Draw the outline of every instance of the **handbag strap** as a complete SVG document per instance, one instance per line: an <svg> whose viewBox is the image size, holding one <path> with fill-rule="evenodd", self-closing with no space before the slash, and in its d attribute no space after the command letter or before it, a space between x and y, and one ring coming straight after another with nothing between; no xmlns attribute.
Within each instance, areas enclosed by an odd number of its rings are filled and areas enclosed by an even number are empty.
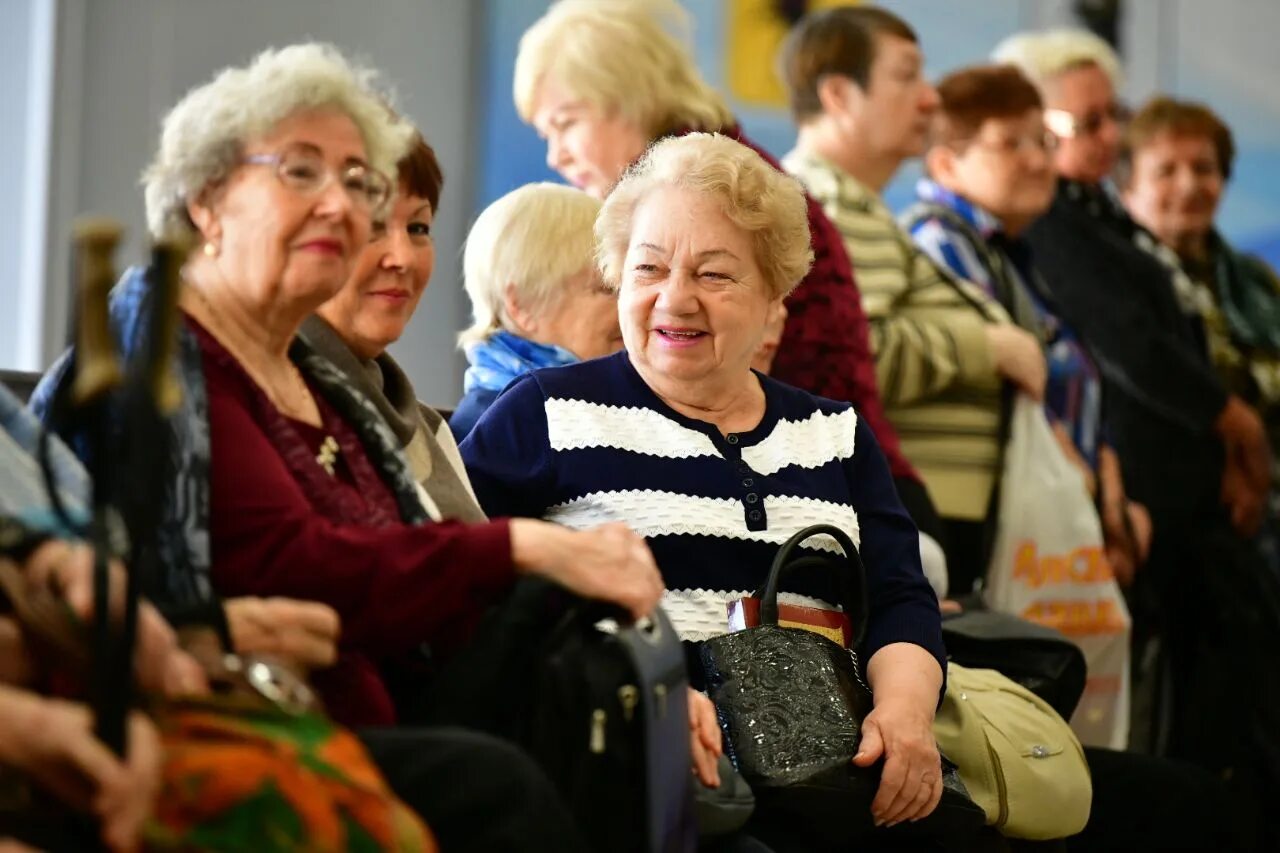
<svg viewBox="0 0 1280 853"><path fill-rule="evenodd" d="M852 623L853 635L852 647L859 647L865 635L868 618L868 606L865 570L858 551L851 538L842 530L826 523L804 528L789 538L780 548L774 559L764 586L757 594L760 599L760 625L776 625L778 621L777 596L782 575L801 568L836 569L836 578L841 594L841 604ZM810 554L797 557L793 554L806 540L823 535L834 538L843 552L843 557Z"/></svg>

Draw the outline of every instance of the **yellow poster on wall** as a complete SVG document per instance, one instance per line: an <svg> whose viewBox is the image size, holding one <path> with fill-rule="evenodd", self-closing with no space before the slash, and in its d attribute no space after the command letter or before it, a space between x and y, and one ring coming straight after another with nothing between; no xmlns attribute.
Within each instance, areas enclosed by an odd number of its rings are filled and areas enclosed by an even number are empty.
<svg viewBox="0 0 1280 853"><path fill-rule="evenodd" d="M728 32L726 58L726 77L731 95L737 100L760 106L786 107L786 96L776 73L776 58L782 42L789 28L789 23L779 11L780 0L724 0L728 5ZM840 6L858 5L858 0L793 0L788 5L812 11Z"/></svg>

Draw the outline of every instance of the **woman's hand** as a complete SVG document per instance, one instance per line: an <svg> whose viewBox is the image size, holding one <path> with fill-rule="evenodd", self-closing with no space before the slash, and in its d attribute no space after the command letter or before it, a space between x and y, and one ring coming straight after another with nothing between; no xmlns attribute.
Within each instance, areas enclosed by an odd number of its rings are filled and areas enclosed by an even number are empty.
<svg viewBox="0 0 1280 853"><path fill-rule="evenodd" d="M1149 552L1151 533L1150 517L1142 505L1130 502L1125 495L1122 473L1118 456L1110 446L1102 446L1099 452L1099 480L1101 491L1101 519L1107 556L1117 580L1123 588L1131 585L1137 570L1145 561Z"/></svg>
<svg viewBox="0 0 1280 853"><path fill-rule="evenodd" d="M939 803L943 790L940 757L932 729L935 709L941 687L941 670L936 660L921 647L908 643L894 643L879 649L869 662L867 672L876 706L864 721L859 750L852 761L859 767L869 767L883 756L884 760L880 786L871 808L877 826L890 826L908 820L917 820L930 814Z"/></svg>
<svg viewBox="0 0 1280 853"><path fill-rule="evenodd" d="M586 598L612 602L625 607L636 619L648 615L657 606L663 591L662 580L645 540L621 522L614 522L578 532L545 522L529 519L513 519L510 524L513 561L519 570L543 576Z"/></svg>
<svg viewBox="0 0 1280 853"><path fill-rule="evenodd" d="M159 788L162 757L159 735L148 719L135 712L129 719L128 754L123 762L93 736L93 719L87 707L10 688L0 688L0 761L20 771L68 805L91 813L100 818L103 842L113 851L136 851L140 830L149 815Z"/></svg>
<svg viewBox="0 0 1280 853"><path fill-rule="evenodd" d="M1051 418L1051 428L1061 450L1069 462L1079 470L1084 480L1085 487L1091 500L1096 499L1098 493L1099 483L1094 471L1078 450L1073 439L1062 422Z"/></svg>
<svg viewBox="0 0 1280 853"><path fill-rule="evenodd" d="M0 683L15 685L28 684L32 682L35 676L35 666L17 622L8 617L0 617Z"/></svg>
<svg viewBox="0 0 1280 853"><path fill-rule="evenodd" d="M694 773L704 785L714 788L719 787L720 781L717 765L722 751L722 737L714 704L706 695L691 688L688 691L688 710L691 740L691 750Z"/></svg>
<svg viewBox="0 0 1280 853"><path fill-rule="evenodd" d="M142 689L170 696L207 693L208 686L202 670L193 658L179 648L175 632L149 602L139 602L134 665ZM86 544L50 539L29 556L25 568L26 575L33 584L45 584L63 598L80 619L88 621L94 618L93 552ZM124 567L114 559L109 565L109 593L113 618L122 619L127 579Z"/></svg>
<svg viewBox="0 0 1280 853"><path fill-rule="evenodd" d="M320 668L331 666L337 659L337 642L340 630L340 620L336 611L325 604L284 598L241 597L225 600L224 608L234 650L240 654L260 654L273 656L306 668Z"/></svg>
<svg viewBox="0 0 1280 853"><path fill-rule="evenodd" d="M988 341L997 373L1036 401L1043 401L1047 377L1047 363L1040 343L1034 335L1013 324L993 324L985 327Z"/></svg>

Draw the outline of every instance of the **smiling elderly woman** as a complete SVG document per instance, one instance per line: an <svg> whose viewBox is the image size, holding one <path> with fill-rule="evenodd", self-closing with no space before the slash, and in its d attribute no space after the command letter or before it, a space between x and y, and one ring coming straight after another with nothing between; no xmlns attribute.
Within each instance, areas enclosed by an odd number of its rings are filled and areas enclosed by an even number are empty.
<svg viewBox="0 0 1280 853"><path fill-rule="evenodd" d="M303 321L347 284L393 189L387 175L409 150L414 129L391 112L371 83L373 72L354 66L330 46L307 44L266 51L246 67L229 69L185 96L165 118L159 150L145 177L148 219L154 233L176 228L193 234L201 246L184 269L182 351L183 409L173 420L179 456L166 525L179 539L166 581L170 597L277 596L324 602L340 614L342 625L338 663L314 677L331 715L349 725L386 725L400 720L387 681L387 665L428 642L438 649L463 645L483 609L502 600L519 573L538 573L582 593L647 613L660 596L660 580L641 539L622 528L577 532L525 519L465 523L454 518L432 523L398 441L373 406L334 365L296 336ZM139 346L137 311L146 294L145 280L133 275L118 292L113 312L129 348ZM363 356L373 356L356 333L368 327L357 323L351 337Z"/></svg>
<svg viewBox="0 0 1280 853"><path fill-rule="evenodd" d="M938 604L922 573L916 529L900 503L883 454L869 426L849 404L821 399L749 368L771 311L803 278L811 263L805 199L799 185L744 146L722 135L694 134L657 143L608 196L596 225L599 263L607 285L617 288L625 351L593 362L531 372L509 385L461 447L481 504L490 513L543 517L574 527L621 519L648 540L669 590L663 602L685 641L700 641L727 631L725 602L760 586L779 545L804 526L825 521L846 530L859 545L867 569L871 616L864 650L875 702L859 762L888 759L874 813L888 823L923 816L933 810L941 794L939 758L930 730L944 671ZM835 579L808 577L794 583L812 606L839 600Z"/></svg>

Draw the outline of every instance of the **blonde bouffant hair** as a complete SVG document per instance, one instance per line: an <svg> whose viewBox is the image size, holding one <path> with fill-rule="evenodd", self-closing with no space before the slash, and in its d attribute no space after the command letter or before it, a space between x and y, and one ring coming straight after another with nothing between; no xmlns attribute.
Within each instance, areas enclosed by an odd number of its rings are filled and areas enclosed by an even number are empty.
<svg viewBox="0 0 1280 853"><path fill-rule="evenodd" d="M499 330L517 332L504 308L508 284L519 306L538 315L554 307L568 280L592 267L594 243L593 225L602 203L583 191L560 184L534 183L516 189L493 202L479 215L467 238L464 255L464 286L472 304L473 324L458 336L462 346L483 341Z"/></svg>
<svg viewBox="0 0 1280 853"><path fill-rule="evenodd" d="M806 198L799 182L774 168L753 150L720 134L695 133L663 140L650 148L643 158L630 168L605 201L595 225L596 259L606 285L614 289L620 286L624 261L629 246L635 211L647 195L665 186L702 192L716 199L731 222L751 235L756 258L772 299L787 296L810 270L813 259Z"/></svg>
<svg viewBox="0 0 1280 853"><path fill-rule="evenodd" d="M688 32L688 14L675 0L558 0L521 38L515 65L514 98L517 111L526 123L531 123L542 82L550 77L573 94L607 113L618 112L652 138L682 128L716 131L732 124L732 114L722 97L704 81L684 42L674 33Z"/></svg>

